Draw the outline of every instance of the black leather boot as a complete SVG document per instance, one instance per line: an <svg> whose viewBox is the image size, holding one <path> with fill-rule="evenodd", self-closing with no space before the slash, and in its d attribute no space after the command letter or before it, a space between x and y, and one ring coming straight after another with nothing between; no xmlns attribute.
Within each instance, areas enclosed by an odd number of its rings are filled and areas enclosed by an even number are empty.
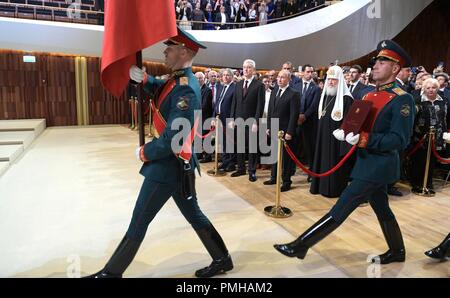
<svg viewBox="0 0 450 298"><path fill-rule="evenodd" d="M436 259L443 260L446 258L450 257L450 233L443 241L439 246L424 253L428 256L428 257Z"/></svg>
<svg viewBox="0 0 450 298"><path fill-rule="evenodd" d="M294 241L290 243L286 244L278 244L274 245L275 249L284 255L290 257L296 257L300 259L304 259L309 248L311 247L323 239L337 228L340 224L333 219L331 215L327 214L312 226Z"/></svg>
<svg viewBox="0 0 450 298"><path fill-rule="evenodd" d="M204 278L211 277L218 274L224 273L233 269L233 265L232 260L230 256L223 240L219 234L214 227L215 226L210 225L209 227L197 230L196 231L200 239L214 261L208 266L195 272L195 276Z"/></svg>
<svg viewBox="0 0 450 298"><path fill-rule="evenodd" d="M393 220L387 221L380 221L381 228L389 248L387 252L376 257L372 259L372 263L387 264L394 262L404 262L405 260L406 253L401 232L400 228L395 218Z"/></svg>
<svg viewBox="0 0 450 298"><path fill-rule="evenodd" d="M126 235L122 240L112 256L108 262L102 270L94 274L84 277L87 278L122 278L122 274L133 260L140 246L141 242L129 239Z"/></svg>

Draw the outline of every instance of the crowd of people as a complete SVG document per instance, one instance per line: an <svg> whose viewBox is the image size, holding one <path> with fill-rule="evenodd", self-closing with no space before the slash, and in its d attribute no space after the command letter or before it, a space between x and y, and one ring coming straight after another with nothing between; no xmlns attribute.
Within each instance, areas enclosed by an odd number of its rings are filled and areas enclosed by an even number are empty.
<svg viewBox="0 0 450 298"><path fill-rule="evenodd" d="M241 28L262 25L279 20L280 18L289 17L324 4L325 0L174 0L177 17L180 27L187 30L211 30Z"/></svg>
<svg viewBox="0 0 450 298"><path fill-rule="evenodd" d="M363 203L368 202L375 212L388 247L386 252L371 259L373 263L384 264L406 261L406 251L400 227L389 205L388 186L400 178L400 154L417 139L418 134L426 134L432 127L436 135L436 149L441 151L450 140L450 135L447 131L449 79L441 64L430 76L423 67L419 79L411 80L411 59L401 46L390 40L381 41L376 49L378 53L373 62L373 72L367 71L369 85L365 85L361 78L362 68L356 64L350 67L329 66L322 89L316 83L318 76L313 66L306 64L295 72L291 62L284 63L280 71L272 70L260 76L256 71L256 62L251 59L243 60L242 71L229 68L192 73L193 60L199 50L207 47L179 27L178 35L165 41L165 64L172 72L162 78L147 74L145 67L131 66L129 70L130 85L142 84L144 89L153 99L150 105L155 136L148 142L135 149L136 158L143 163L140 172L144 178L128 230L107 264L100 271L86 277L93 278L120 278L134 258L146 234L149 225L171 196L183 215L192 226L213 260L210 265L195 272L195 276L205 278L228 272L234 268L230 253L221 236L198 205L195 187L195 169L200 174L199 162L212 162L211 152L198 150L193 137L203 129L209 129L206 123L215 128L216 146L228 137L234 140L222 147L220 169L232 172L231 177L248 176L249 181L256 182L258 165L262 163L263 146L255 148L248 144L255 134L262 140L265 136L274 142L274 135L285 140L283 164L278 166L272 161L270 178L263 185L276 184L277 170L282 169L282 191L289 191L297 164L308 173L299 160L309 165L311 178L310 193L339 198L336 203L326 214L291 243L273 245L278 252L288 257L304 259L309 249L333 232ZM424 253L429 257L442 260L449 256L450 234L439 246ZM329 170L345 155L348 164L333 171ZM345 129L349 117L362 125L358 128ZM354 110L355 106L368 107L369 117L362 118L359 108ZM319 178L314 172L328 171L331 175ZM204 119L199 128L198 112L200 108ZM420 150L423 144L420 140L414 150ZM356 151L353 161L347 158ZM230 146L245 150L233 150Z"/></svg>
<svg viewBox="0 0 450 298"><path fill-rule="evenodd" d="M332 132L339 128L353 101L362 99L377 88L372 78L371 69L364 70L358 65L340 67L331 65L323 77L309 64L295 68L291 62L284 63L279 70L271 70L267 72L257 72L255 61L248 59L244 61L242 69L209 69L195 74L201 86L202 100L202 116L204 120L218 115L224 127L229 129L235 124L227 122L228 118L258 119L267 124L271 118L280 119L280 129L286 132L286 139L299 161L308 166L313 172L322 173L330 170L350 151L349 144L336 142ZM447 108L450 103L450 80L441 65L430 73L424 67L404 67L398 75L396 83L406 92L410 93L414 97L416 106L414 132L408 149L399 153L402 159L402 180L411 182L412 190L416 191L422 187L427 147L427 142L422 142L410 157L407 153L419 143L432 127L436 130L436 149L443 157L450 156L446 142L450 140L450 136L447 132L450 118ZM257 181L256 170L260 168L272 169L272 176L264 185L275 184L276 172L276 164L267 165L260 162L260 154L229 153L224 142L222 150L220 169L232 173L231 177L248 175L251 182ZM333 198L339 197L348 182L354 159L350 158L338 171L327 177L320 178L308 177L311 193ZM283 182L282 191L291 190L292 179L297 167L285 151L282 178ZM445 165L436 163L436 157L431 157L428 188L433 191L434 187L432 182L433 172L436 165L448 171ZM213 161L212 154L204 152L198 156L202 163ZM389 194L401 196L401 192L392 184L389 188ZM332 114L338 105L342 106L342 115L335 118ZM272 97L281 99L279 104L271 107L270 102ZM252 130L246 132L247 143ZM248 159L247 168L244 159ZM342 77L336 75L341 71ZM336 71L330 75L330 70Z"/></svg>

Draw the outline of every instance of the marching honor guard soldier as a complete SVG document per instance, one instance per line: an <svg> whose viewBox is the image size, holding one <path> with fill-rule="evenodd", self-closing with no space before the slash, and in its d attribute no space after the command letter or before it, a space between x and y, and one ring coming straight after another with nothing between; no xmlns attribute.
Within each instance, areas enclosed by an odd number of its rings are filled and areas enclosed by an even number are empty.
<svg viewBox="0 0 450 298"><path fill-rule="evenodd" d="M448 234L446 238L442 241L440 245L430 250L425 252L425 255L431 258L442 260L445 260L446 258L450 258L450 234Z"/></svg>
<svg viewBox="0 0 450 298"><path fill-rule="evenodd" d="M363 202L368 200L376 215L389 248L387 252L372 259L372 262L378 262L384 264L395 262L404 262L406 254L401 231L394 215L389 206L387 191L387 185L397 180L400 176L398 151L406 148L411 138L414 121L414 102L412 96L401 89L396 82L396 76L402 68L410 65L411 61L410 57L399 45L392 41L386 40L379 43L377 50L378 54L373 71L373 77L377 84L377 91L368 93L363 100L372 101L372 109L363 126L362 132L355 135L352 131L345 136L343 129L334 130L333 134L341 141L345 140L352 145L358 145L356 162L351 175L352 181L343 192L337 202L328 213L294 241L290 243L274 246L279 252L287 256L303 259L309 249L339 227L352 212Z"/></svg>
<svg viewBox="0 0 450 298"><path fill-rule="evenodd" d="M195 272L196 277L210 277L231 270L233 266L232 260L220 235L199 207L195 191L195 168L199 169L196 157L192 152L192 140L195 135L197 123L194 119L194 110L201 110L201 96L199 84L192 72L192 61L200 48L206 48L191 35L178 28L178 35L166 41L167 47L164 52L166 66L173 71L169 79L164 82L146 74L144 69L140 69L136 66L130 67L130 78L137 83L144 82L144 89L148 92L156 90L155 100L152 104L153 122L157 134L153 140L136 150L136 155L143 163L140 173L145 177L133 213L129 227L124 237L108 262L102 270L88 277L93 278L120 278L135 256L145 236L148 225L171 196L184 216L194 229L213 260L210 265ZM172 122L180 118L188 120L191 126L189 136L184 135L182 150L176 152L171 148L172 138L183 131L171 128Z"/></svg>

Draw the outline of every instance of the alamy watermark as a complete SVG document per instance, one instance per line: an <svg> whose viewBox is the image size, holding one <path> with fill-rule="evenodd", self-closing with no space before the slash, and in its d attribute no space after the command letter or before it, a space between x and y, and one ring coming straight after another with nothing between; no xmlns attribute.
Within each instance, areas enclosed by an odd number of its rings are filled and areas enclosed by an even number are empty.
<svg viewBox="0 0 450 298"><path fill-rule="evenodd" d="M201 114L201 110L195 110L195 119L199 119L199 126L197 130L196 136L193 141L193 153L200 153L204 152L210 154L214 153L216 142L220 143L218 153L261 153L261 163L268 164L274 164L277 160L277 148L279 125L279 118L268 119L269 123L262 119L249 118L245 120L241 118L228 118L215 124L216 118L210 118L203 121ZM176 132L171 139L171 147L173 152L180 152L185 141L192 129L191 123L187 118L179 117L172 121L170 129L172 132ZM204 139L198 137L205 131L211 131L213 123L216 130Z"/></svg>
<svg viewBox="0 0 450 298"><path fill-rule="evenodd" d="M81 274L81 260L80 256L76 254L71 254L73 255L69 255L66 260L69 264L66 269L66 276L69 278L80 278Z"/></svg>
<svg viewBox="0 0 450 298"><path fill-rule="evenodd" d="M81 4L82 6L81 0L66 0L67 5L68 4L70 3L70 4L67 8L66 13L67 17L73 19L80 19L81 17Z"/></svg>
<svg viewBox="0 0 450 298"><path fill-rule="evenodd" d="M381 17L381 0L372 0L371 4L368 5L367 10L367 17L370 19L376 19L374 18L380 19Z"/></svg>
<svg viewBox="0 0 450 298"><path fill-rule="evenodd" d="M367 268L366 274L368 278L380 278L382 277L381 273L381 269L380 258L378 255L369 255L367 258L367 262L370 263L368 267Z"/></svg>

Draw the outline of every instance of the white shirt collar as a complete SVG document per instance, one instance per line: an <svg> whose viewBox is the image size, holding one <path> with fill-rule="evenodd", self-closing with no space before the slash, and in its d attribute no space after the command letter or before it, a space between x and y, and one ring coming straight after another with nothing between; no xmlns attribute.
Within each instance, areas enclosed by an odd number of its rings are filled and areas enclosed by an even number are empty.
<svg viewBox="0 0 450 298"><path fill-rule="evenodd" d="M403 86L406 84L402 81L402 80L397 77L396 80L397 78L397 82Z"/></svg>
<svg viewBox="0 0 450 298"><path fill-rule="evenodd" d="M289 86L288 84L287 86L286 86L283 88L279 87L279 90L281 90L281 94L283 94Z"/></svg>
<svg viewBox="0 0 450 298"><path fill-rule="evenodd" d="M422 100L422 102L426 101L430 101L431 102L425 94L422 94L421 102ZM437 96L435 100L433 102L439 101L443 101L442 97L441 97L438 93Z"/></svg>
<svg viewBox="0 0 450 298"><path fill-rule="evenodd" d="M351 82L350 85L353 85L355 87L361 82L358 80L355 82Z"/></svg>
<svg viewBox="0 0 450 298"><path fill-rule="evenodd" d="M248 81L248 83L247 87L249 87L251 84L254 78L254 76L250 79L248 79L244 78L244 87L245 85L245 81Z"/></svg>

